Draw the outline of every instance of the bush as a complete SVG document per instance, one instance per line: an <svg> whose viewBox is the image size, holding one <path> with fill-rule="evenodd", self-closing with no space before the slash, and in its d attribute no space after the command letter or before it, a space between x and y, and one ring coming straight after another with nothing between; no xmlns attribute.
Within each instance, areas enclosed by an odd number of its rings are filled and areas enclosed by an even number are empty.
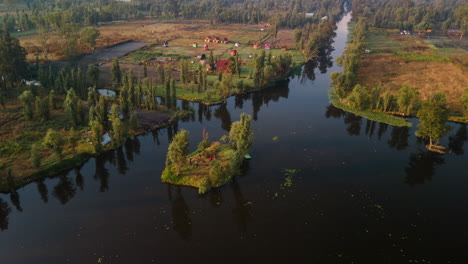
<svg viewBox="0 0 468 264"><path fill-rule="evenodd" d="M209 179L207 178L205 178L201 180L200 185L198 190L199 194L203 194L207 192L207 191L211 189L211 183Z"/></svg>

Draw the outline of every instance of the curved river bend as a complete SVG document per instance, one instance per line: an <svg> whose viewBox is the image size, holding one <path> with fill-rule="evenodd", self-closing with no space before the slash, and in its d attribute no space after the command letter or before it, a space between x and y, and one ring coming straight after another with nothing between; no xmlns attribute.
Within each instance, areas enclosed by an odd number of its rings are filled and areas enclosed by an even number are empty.
<svg viewBox="0 0 468 264"><path fill-rule="evenodd" d="M303 74L273 88L248 95L229 98L227 105L207 107L193 103L195 115L173 126L128 140L122 148L88 161L81 167L62 175L27 185L14 194L0 194L0 263L169 263L217 261L237 258L261 261L278 261L280 256L290 256L284 261L300 259L315 263L466 263L468 204L468 156L464 151L467 135L466 126L452 124L453 131L442 143L451 147L451 154L439 156L426 151L423 144L414 135L417 120L412 120L413 128L398 128L367 120L339 110L329 105L330 73L342 69L332 63L343 51L347 37L348 13L339 24L331 57L305 66ZM160 178L170 137L179 129L189 130L191 137L191 150L195 149L205 127L213 140L226 134L232 121L236 121L242 112L252 115L255 140L251 155L253 159L243 167L244 174L229 184L200 197L196 189L162 184Z"/></svg>

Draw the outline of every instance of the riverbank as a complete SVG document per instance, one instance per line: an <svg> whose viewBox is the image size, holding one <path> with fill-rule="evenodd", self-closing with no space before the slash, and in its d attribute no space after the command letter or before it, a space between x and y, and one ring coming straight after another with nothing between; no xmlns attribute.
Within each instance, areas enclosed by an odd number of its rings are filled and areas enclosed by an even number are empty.
<svg viewBox="0 0 468 264"><path fill-rule="evenodd" d="M334 95L332 91L330 93L330 101L335 107L354 114L365 118L370 120L379 122L394 126L401 127L410 127L413 125L405 118L396 116L388 113L382 112L378 112L370 110L358 110L351 107L340 102L340 100Z"/></svg>
<svg viewBox="0 0 468 264"><path fill-rule="evenodd" d="M124 142L124 140L121 145L109 144L104 145L102 151L96 154L93 149L88 134L89 128L85 127L80 128L81 134L74 152L74 150L68 145L64 148L62 155L62 159L58 159L49 151L44 149L40 151L40 166L36 168L33 166L30 155L30 149L26 147L35 144L40 144L42 137L38 137L30 138L30 142L23 142L25 139L20 140L24 147L18 144L19 151L13 155L14 157L2 155L0 158L2 166L0 169L0 192L8 192L19 188L35 180L56 175L80 166L92 157L98 156L105 152L120 148ZM157 111L137 110L138 124L138 129L129 129L124 138L129 138L143 134L150 130L161 128L169 125L177 119L193 113L191 111L185 110L170 111L166 110L165 112ZM8 175L11 169L11 176ZM24 134L20 136L24 139ZM3 147L5 142L1 142Z"/></svg>

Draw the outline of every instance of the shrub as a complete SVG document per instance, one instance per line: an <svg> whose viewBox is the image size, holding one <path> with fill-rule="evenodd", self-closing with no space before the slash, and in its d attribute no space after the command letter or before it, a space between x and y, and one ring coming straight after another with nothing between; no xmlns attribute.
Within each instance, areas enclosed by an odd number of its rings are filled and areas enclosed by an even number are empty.
<svg viewBox="0 0 468 264"><path fill-rule="evenodd" d="M209 179L207 178L205 178L201 180L200 185L198 190L199 194L203 194L207 192L207 191L211 189L211 183Z"/></svg>

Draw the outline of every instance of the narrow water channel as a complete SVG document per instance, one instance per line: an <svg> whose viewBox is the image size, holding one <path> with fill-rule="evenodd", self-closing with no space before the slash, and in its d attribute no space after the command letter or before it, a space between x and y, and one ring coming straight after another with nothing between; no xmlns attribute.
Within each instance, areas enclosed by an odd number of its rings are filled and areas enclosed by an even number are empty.
<svg viewBox="0 0 468 264"><path fill-rule="evenodd" d="M466 126L454 125L451 134L441 142L450 147L452 153L440 156L426 151L423 143L414 136L417 119L411 128L399 128L367 120L337 109L329 104L330 72L342 70L333 61L343 52L348 33L347 24L351 17L349 13L339 22L330 57L306 65L303 73L270 89L248 95L231 97L225 105L208 107L191 103L196 110L194 115L170 127L127 140L123 147L86 162L83 166L62 175L29 184L14 194L0 194L0 264L48 263L179 263L188 259L191 263L221 261L242 258L264 262L276 262L287 256L289 261L302 259L301 263L419 263L466 263L468 240L468 191L468 156L463 149L466 144ZM160 182L169 140L177 130L185 129L190 132L191 150L195 149L205 127L213 141L226 133L242 112L252 115L255 140L251 153L252 159L244 166L242 175L229 184L201 196L194 188L171 186Z"/></svg>

